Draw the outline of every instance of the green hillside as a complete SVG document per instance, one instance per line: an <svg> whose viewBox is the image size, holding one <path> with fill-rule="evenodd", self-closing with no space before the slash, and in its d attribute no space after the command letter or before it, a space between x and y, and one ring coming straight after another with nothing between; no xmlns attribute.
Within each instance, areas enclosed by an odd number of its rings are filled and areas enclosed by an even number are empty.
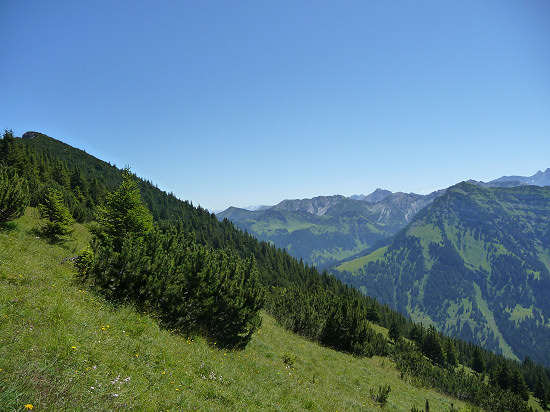
<svg viewBox="0 0 550 412"><path fill-rule="evenodd" d="M26 215L0 232L0 409L4 411L24 410L24 405L33 405L34 410L78 411L133 410L155 411L160 410L320 410L324 411L380 410L380 405L370 397L370 389L377 390L380 385L389 384L391 388L385 410L408 411L414 406L423 407L427 399L433 410L449 411L452 403L456 411L466 406L463 402L444 396L433 390L420 388L400 376L392 361L383 357L359 358L325 348L284 330L267 314L263 314L263 324L244 351L230 351L219 349L199 336L184 336L159 328L155 319L139 313L129 305L114 305L86 289L76 280L72 263L67 260L89 240L89 234L83 226L77 225L74 240L64 245L52 245L34 236L32 231L39 223L36 210L30 208Z"/></svg>
<svg viewBox="0 0 550 412"><path fill-rule="evenodd" d="M271 242L278 247L287 250L292 256L300 258L319 267L327 266L336 261L345 259L363 251L377 242L386 238L392 234L380 225L374 223L367 218L356 214L349 214L337 216L324 215L320 216L301 211L291 211L272 209L251 212L243 209L231 208L217 215L221 219L227 218L237 226L263 241Z"/></svg>
<svg viewBox="0 0 550 412"><path fill-rule="evenodd" d="M322 275L314 268L297 261L286 253L237 229L227 220L220 222L213 214L160 190L151 183L133 176L137 181L142 198L154 217L156 228L146 242L149 252L144 253L156 262L168 261L174 257L169 254L165 257L153 256L159 249L154 243L160 241L169 246L170 233L185 243L187 238L206 256L219 256L212 261L207 257L209 264L219 264L226 258L236 261L253 261L258 270L258 277L266 292L265 309L287 328L304 336L334 348L358 354L370 354L385 353L387 349L384 341L365 321L368 310L378 313L378 322L387 326L397 315L373 300L363 297L357 291L347 288L332 276ZM39 206L51 189L58 191L77 222L91 221L105 205L110 193L122 179L123 171L66 144L42 134L34 132L25 133L26 138L15 138L6 130L0 146L0 162L29 182L30 206ZM163 305L161 292L155 297L137 292L143 305ZM335 333L345 327L347 321L359 326L344 332L347 338L334 340ZM144 282L152 281L147 273L135 274ZM110 256L107 249L102 252L106 260L119 257ZM164 282L160 278L156 280L158 288L163 288ZM121 296L133 290L124 289L116 292ZM127 250L123 253L142 253L136 250ZM126 263L124 259L118 261L122 268ZM209 323L204 320L201 325L205 326ZM157 268L151 273L160 273ZM398 321L407 322L403 317Z"/></svg>
<svg viewBox="0 0 550 412"><path fill-rule="evenodd" d="M510 188L484 188L468 183L461 183L451 188L418 216L407 228L395 237L387 249L376 251L368 256L341 264L335 272L342 279L415 319L434 324L444 332L478 344L514 359L524 359L526 355L549 366L550 310L548 297L550 293L550 187L525 186Z"/></svg>

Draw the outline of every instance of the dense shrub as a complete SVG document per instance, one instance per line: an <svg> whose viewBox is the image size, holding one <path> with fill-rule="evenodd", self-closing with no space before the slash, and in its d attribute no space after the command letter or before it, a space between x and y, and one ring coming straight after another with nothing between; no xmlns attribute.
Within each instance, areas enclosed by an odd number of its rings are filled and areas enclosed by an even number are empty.
<svg viewBox="0 0 550 412"><path fill-rule="evenodd" d="M143 241L128 237L123 243L119 252L114 251L111 243L96 239L92 246L93 256L88 252L82 255L77 265L81 276L89 281L112 300L131 301L154 312L165 326L183 332L202 332L219 345L234 348L244 347L249 341L254 331L260 326L261 320L259 313L264 301L263 291L258 281L257 269L253 260L243 260L228 252L210 250L174 232L162 233L159 229L149 233Z"/></svg>

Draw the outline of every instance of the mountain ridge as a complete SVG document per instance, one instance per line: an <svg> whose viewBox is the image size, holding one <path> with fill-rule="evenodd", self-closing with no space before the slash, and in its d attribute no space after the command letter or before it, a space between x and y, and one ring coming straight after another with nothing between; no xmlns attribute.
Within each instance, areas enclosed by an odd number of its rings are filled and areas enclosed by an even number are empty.
<svg viewBox="0 0 550 412"><path fill-rule="evenodd" d="M221 220L227 218L237 226L261 240L271 242L278 247L286 249L291 255L322 268L362 252L394 234L408 223L416 213L436 198L441 192L435 192L429 195L406 194L401 192L391 193L379 190L374 192L381 199L376 202L352 199L342 195L320 196L308 199L295 199L285 200L270 208L257 211L252 211L231 207L215 215Z"/></svg>

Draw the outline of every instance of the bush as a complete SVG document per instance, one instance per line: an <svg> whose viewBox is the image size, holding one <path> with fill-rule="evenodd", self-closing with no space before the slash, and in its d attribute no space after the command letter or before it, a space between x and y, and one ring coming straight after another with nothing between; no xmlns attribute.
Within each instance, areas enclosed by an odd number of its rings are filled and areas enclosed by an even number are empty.
<svg viewBox="0 0 550 412"><path fill-rule="evenodd" d="M77 267L82 278L89 281L105 295L114 300L133 302L144 308L154 311L163 324L172 329L187 333L202 332L219 346L242 349L249 341L253 333L262 324L259 312L264 302L264 294L259 282L254 260L243 260L226 251L212 251L173 231L165 233L155 229L144 238L126 237L119 251L115 251L109 239L96 238L92 245L93 252L84 252L77 261Z"/></svg>
<svg viewBox="0 0 550 412"><path fill-rule="evenodd" d="M378 403L382 406L385 406L387 402L391 388L391 387L388 383L387 385L383 385L378 387L378 391L377 393L374 389L370 389L370 394L373 400Z"/></svg>
<svg viewBox="0 0 550 412"><path fill-rule="evenodd" d="M293 367L294 363L296 360L296 356L292 354L286 353L283 356L283 363L288 366L291 367Z"/></svg>

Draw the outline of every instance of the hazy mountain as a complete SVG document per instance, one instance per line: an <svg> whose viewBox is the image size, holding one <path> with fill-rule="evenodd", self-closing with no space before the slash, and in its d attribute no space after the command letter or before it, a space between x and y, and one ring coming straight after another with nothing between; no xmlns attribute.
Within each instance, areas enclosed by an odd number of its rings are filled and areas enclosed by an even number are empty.
<svg viewBox="0 0 550 412"><path fill-rule="evenodd" d="M546 186L550 186L550 168L548 168L543 172L539 171L532 176L504 176L497 179L492 180L488 182L484 182L472 180L468 181L482 187L515 187L525 185Z"/></svg>
<svg viewBox="0 0 550 412"><path fill-rule="evenodd" d="M335 272L340 278L417 320L435 324L442 331L482 345L510 357L522 359L528 354L538 361L550 365L550 299L550 187L523 186L508 188L484 188L464 181L450 188L414 218L406 228L393 237L389 245L363 257L340 264Z"/></svg>
<svg viewBox="0 0 550 412"><path fill-rule="evenodd" d="M320 267L326 267L339 261L365 253L379 242L389 238L410 223L416 214L444 193L444 189L425 195L390 191L378 188L369 195L355 195L348 197L340 195L313 197L315 198L284 200L272 207L267 206L249 213L236 212L233 207L217 214L219 219L227 218L244 230L262 240L271 242L279 248L285 248L292 256L303 259ZM514 176L504 177L488 182L468 181L480 187L514 187L532 184L542 185L549 180L550 168L543 172L539 172L529 177Z"/></svg>
<svg viewBox="0 0 550 412"><path fill-rule="evenodd" d="M389 195L393 193L392 192L388 190L377 188L375 191L368 195L354 195L350 196L351 199L365 201L374 202L372 203L378 202L382 200Z"/></svg>
<svg viewBox="0 0 550 412"><path fill-rule="evenodd" d="M268 209L253 211L231 207L216 216L221 220L227 218L242 229L262 240L271 242L279 248L284 248L293 256L322 267L350 257L362 252L394 234L405 226L419 210L432 202L441 192L435 192L426 196L414 194L395 193L379 189L365 198L381 199L377 202L356 200L340 195L315 197L310 199L301 199L285 200Z"/></svg>
<svg viewBox="0 0 550 412"><path fill-rule="evenodd" d="M343 200L345 197L341 195L335 195L333 196L320 196L309 199L302 199L284 200L271 208L276 210L305 212L319 216L321 216L325 214L329 208Z"/></svg>
<svg viewBox="0 0 550 412"><path fill-rule="evenodd" d="M527 177L523 176L504 176L500 178L491 181L490 183L511 182L518 182L529 185L544 186L550 186L550 168L548 168L543 172L539 171L532 176Z"/></svg>

